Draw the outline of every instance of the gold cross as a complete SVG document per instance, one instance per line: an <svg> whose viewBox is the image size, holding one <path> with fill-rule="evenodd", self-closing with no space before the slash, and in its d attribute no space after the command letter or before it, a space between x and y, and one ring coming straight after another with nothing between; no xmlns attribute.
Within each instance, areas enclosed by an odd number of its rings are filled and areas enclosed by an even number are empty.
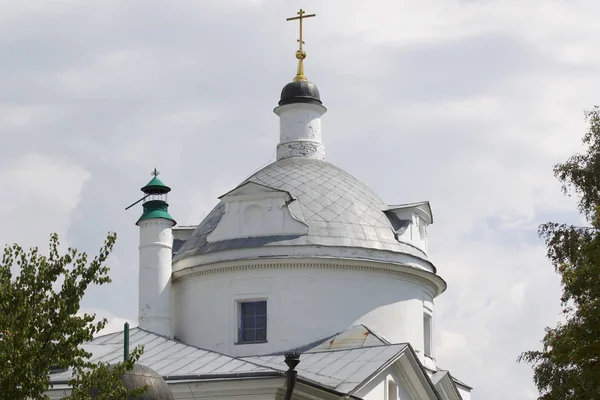
<svg viewBox="0 0 600 400"><path fill-rule="evenodd" d="M303 38L303 34L302 36L303 31L302 26L303 28L302 22L304 18L308 18L317 16L314 14L305 15L306 12L302 9L300 9L297 13L298 17L291 17L286 19L286 21L300 20L299 21L299 40L298 38L299 46L299 50L302 50L302 46L304 43Z"/></svg>

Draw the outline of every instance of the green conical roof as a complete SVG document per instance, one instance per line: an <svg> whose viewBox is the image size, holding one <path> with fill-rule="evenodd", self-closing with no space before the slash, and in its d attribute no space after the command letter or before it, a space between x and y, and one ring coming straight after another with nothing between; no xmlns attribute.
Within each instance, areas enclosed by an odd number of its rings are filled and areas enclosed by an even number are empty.
<svg viewBox="0 0 600 400"><path fill-rule="evenodd" d="M143 204L143 214L139 219L136 224L138 224L144 220L154 219L158 218L170 220L175 224L177 223L173 218L168 212L168 205L165 201L161 200L152 200Z"/></svg>
<svg viewBox="0 0 600 400"><path fill-rule="evenodd" d="M162 194L170 192L171 188L165 185L158 177L154 176L145 186L140 189L145 193L150 194Z"/></svg>

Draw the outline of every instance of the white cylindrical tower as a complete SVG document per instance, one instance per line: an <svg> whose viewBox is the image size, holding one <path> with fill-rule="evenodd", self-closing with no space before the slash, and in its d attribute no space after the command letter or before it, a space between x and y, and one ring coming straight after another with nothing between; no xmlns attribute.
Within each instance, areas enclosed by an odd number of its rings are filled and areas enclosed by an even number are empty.
<svg viewBox="0 0 600 400"><path fill-rule="evenodd" d="M325 149L321 139L321 116L326 112L326 108L316 102L285 103L277 107L274 111L280 118L280 142L277 147L277 158L278 160L290 157L308 157L325 160ZM294 82L293 85L298 86L301 84L308 86L313 84L309 82Z"/></svg>
<svg viewBox="0 0 600 400"><path fill-rule="evenodd" d="M306 52L301 48L295 53L298 60L298 71L296 77L283 88L278 105L273 111L280 117L280 141L277 147L277 160L293 157L306 157L325 160L325 150L321 138L321 117L327 110L322 104L317 86L308 80L304 74L303 61L306 57Z"/></svg>
<svg viewBox="0 0 600 400"><path fill-rule="evenodd" d="M158 172L155 168L153 172L154 177L142 190L146 195L143 207L143 214L137 222L140 229L139 264L139 307L138 322L140 328L171 338L173 337L171 307L172 242L172 227L177 223L168 213L167 193L172 190L157 178Z"/></svg>

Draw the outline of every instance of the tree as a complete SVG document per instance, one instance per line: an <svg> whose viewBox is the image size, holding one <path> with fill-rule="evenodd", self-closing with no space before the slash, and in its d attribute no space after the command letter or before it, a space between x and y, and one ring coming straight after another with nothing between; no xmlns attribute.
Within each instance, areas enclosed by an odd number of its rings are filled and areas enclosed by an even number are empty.
<svg viewBox="0 0 600 400"><path fill-rule="evenodd" d="M564 194L574 193L579 196L578 208L587 221L588 226L577 226L550 222L540 226L539 233L547 245L547 256L561 278L563 315L566 319L554 328L546 328L542 351L530 351L522 353L518 360L533 364L535 383L543 400L600 399L600 192L600 109L597 105L592 111L586 112L586 119L590 125L583 139L586 149L585 153L574 155L563 164L559 164L554 167L555 176L562 182Z"/></svg>
<svg viewBox="0 0 600 400"><path fill-rule="evenodd" d="M91 354L80 347L105 327L107 319L96 321L96 314L79 314L81 300L90 285L103 285L110 282L109 268L105 263L114 246L117 234L109 233L98 255L88 264L88 255L70 247L63 256L59 254L59 240L56 234L51 235L48 256L40 254L37 248L32 248L28 253L18 244L6 246L0 267L0 398L13 400L28 399L46 399L44 392L49 389L51 368L72 368L73 374L69 383L73 390L70 398L80 400L90 398L90 390L93 386L101 391L95 399L123 399L140 394L143 390L131 392L125 389L120 379L122 372L132 369L142 352L142 348L135 348L129 360L113 366L103 363L94 363L90 361Z"/></svg>

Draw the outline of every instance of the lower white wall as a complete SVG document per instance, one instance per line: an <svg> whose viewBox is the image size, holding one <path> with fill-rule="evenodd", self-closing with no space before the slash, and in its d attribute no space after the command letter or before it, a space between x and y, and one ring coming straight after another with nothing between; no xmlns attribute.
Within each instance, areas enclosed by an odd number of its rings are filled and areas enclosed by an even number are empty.
<svg viewBox="0 0 600 400"><path fill-rule="evenodd" d="M175 336L185 343L235 356L263 354L288 350L325 338L356 324L364 324L394 343L408 342L422 354L423 344L423 300L432 296L421 284L399 274L370 272L354 269L328 268L325 264L319 267L296 265L287 267L243 269L233 272L212 273L175 280L173 286ZM267 299L267 343L257 344L237 344L237 300Z"/></svg>
<svg viewBox="0 0 600 400"><path fill-rule="evenodd" d="M272 400L276 398L276 393L285 390L285 377L277 377L275 378L243 379L233 380L195 381L172 381L168 382L172 393L175 400L184 400L201 399L205 400L226 398L228 400ZM44 393L52 400L59 400L71 394L71 390L68 388L50 390Z"/></svg>

